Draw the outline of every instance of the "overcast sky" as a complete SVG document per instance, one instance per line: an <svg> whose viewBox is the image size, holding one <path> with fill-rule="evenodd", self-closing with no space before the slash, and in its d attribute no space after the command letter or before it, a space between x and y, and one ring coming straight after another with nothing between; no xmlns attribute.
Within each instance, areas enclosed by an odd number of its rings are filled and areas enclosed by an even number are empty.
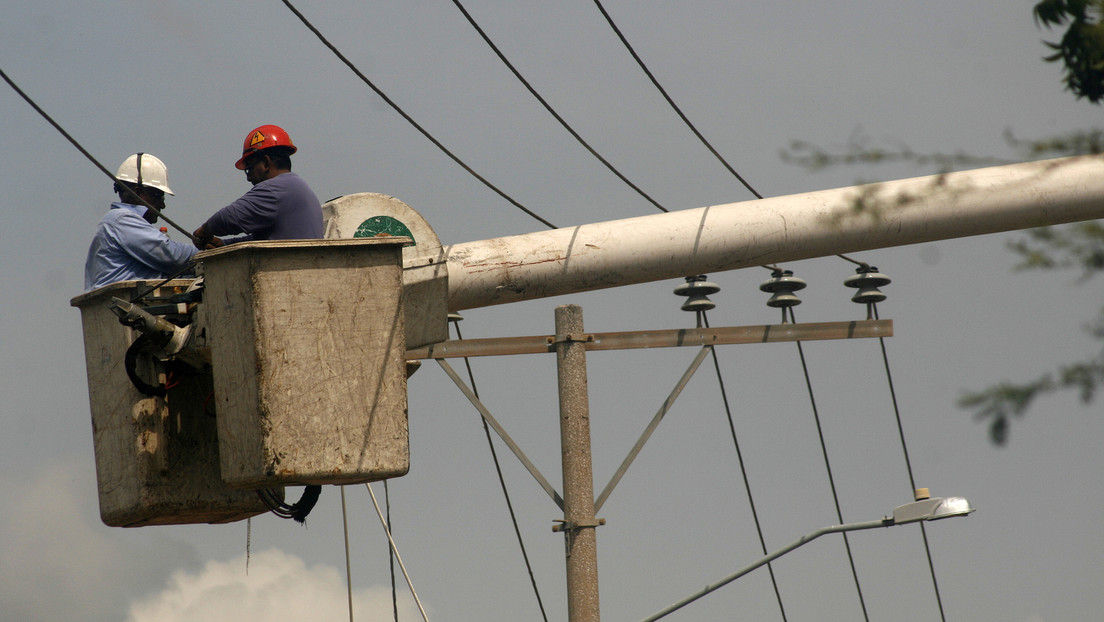
<svg viewBox="0 0 1104 622"><path fill-rule="evenodd" d="M79 312L68 301L81 292L84 256L95 225L113 199L110 182L6 85L0 85L1 186L0 407L0 618L29 621L348 619L340 491L328 487L304 528L269 514L253 519L248 575L246 524L111 529L100 523ZM293 165L323 200L355 192L389 193L423 213L446 244L544 229L453 163L352 74L279 2L42 2L7 4L0 26L0 67L110 170L136 150L156 154L169 166L168 214L191 230L250 187L234 164L247 131L266 122L283 125L300 148ZM896 326L885 345L917 485L973 501L975 515L926 527L946 618L979 622L1087 620L1104 610L1104 537L1101 533L1104 425L1098 404L1082 406L1073 395L1047 398L1013 426L1007 448L990 445L985 428L954 404L962 391L1035 375L1100 350L1081 328L1099 308L1098 283L1067 273L1015 273L1007 234L861 253L894 280L878 310ZM808 171L783 162L778 153L797 139L840 150L858 135L880 146L1020 158L1001 136L1043 137L1095 126L1102 111L1062 91L1059 69L1040 60L1048 52L1031 18L1032 1L735 3L605 1L604 5L661 83L716 148L765 197L933 173L906 165ZM657 212L579 146L505 68L452 3L328 1L298 6L384 92L467 164L532 210L562 227ZM762 555L713 368L705 365L602 510L598 541L602 615L606 620L639 620ZM522 73L591 145L658 202L673 211L754 198L698 143L638 68L592 2L471 1L466 8ZM541 620L477 414L432 362L410 380L411 472L388 485L398 548L431 620ZM797 348L781 344L723 347L717 353L754 500L771 551L837 520ZM878 341L806 343L805 353L845 521L875 520L912 497ZM596 491L601 489L697 352L674 349L589 356ZM580 303L590 332L692 326L672 292L677 280L465 312L464 337L551 334L556 304ZM545 475L560 487L554 357L532 355L472 361L480 394ZM857 573L871 620L940 619L919 529L898 527L850 535ZM827 536L773 564L789 620L863 619L841 539ZM566 620L562 535L550 531L558 509L500 443L498 452L549 620ZM364 486L347 489L354 609L357 620L392 619L387 548ZM841 321L865 317L841 283L855 268L836 257L786 265L810 283L796 312L800 321ZM783 619L768 577L761 569L672 616L671 620ZM757 287L770 273L757 269L710 275L720 286L712 326L774 323L779 319ZM400 620L421 617L404 594Z"/></svg>

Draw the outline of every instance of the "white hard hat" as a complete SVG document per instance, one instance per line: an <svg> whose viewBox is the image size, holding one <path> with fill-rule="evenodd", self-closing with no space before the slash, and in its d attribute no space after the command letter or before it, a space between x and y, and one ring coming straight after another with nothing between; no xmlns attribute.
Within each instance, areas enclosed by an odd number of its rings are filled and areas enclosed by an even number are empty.
<svg viewBox="0 0 1104 622"><path fill-rule="evenodd" d="M164 163L158 158L150 154L138 153L128 157L120 166L115 177L120 181L142 185L159 189L170 195L174 194L167 184L167 169ZM140 161L141 170L138 169Z"/></svg>

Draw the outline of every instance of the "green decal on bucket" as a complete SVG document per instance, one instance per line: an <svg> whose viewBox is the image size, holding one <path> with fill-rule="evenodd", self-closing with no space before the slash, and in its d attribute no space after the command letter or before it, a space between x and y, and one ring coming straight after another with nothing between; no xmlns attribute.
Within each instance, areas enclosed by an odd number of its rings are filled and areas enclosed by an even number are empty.
<svg viewBox="0 0 1104 622"><path fill-rule="evenodd" d="M376 216L363 221L359 226L353 237L357 238L376 237L381 235L400 236L410 237L413 241L414 237L410 231L401 221L389 216Z"/></svg>

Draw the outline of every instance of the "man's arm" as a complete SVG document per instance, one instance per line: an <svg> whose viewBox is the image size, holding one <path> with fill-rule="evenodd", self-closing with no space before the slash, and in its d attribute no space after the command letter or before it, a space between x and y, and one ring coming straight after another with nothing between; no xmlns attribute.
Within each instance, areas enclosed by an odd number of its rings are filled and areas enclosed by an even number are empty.
<svg viewBox="0 0 1104 622"><path fill-rule="evenodd" d="M122 218L116 223L121 245L132 258L141 263L167 275L175 274L187 266L197 251L192 246L171 240L140 217L136 216L132 218Z"/></svg>

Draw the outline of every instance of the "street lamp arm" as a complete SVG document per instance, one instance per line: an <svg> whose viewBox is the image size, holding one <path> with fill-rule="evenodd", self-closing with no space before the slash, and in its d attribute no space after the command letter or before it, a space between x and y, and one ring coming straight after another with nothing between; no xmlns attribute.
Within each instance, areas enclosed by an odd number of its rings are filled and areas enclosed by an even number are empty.
<svg viewBox="0 0 1104 622"><path fill-rule="evenodd" d="M891 526L895 524L893 518L887 517L880 520L829 526L812 531L794 542L742 568L714 583L707 585L701 590L642 620L642 622L653 622L712 592L791 551L826 534L878 528Z"/></svg>

